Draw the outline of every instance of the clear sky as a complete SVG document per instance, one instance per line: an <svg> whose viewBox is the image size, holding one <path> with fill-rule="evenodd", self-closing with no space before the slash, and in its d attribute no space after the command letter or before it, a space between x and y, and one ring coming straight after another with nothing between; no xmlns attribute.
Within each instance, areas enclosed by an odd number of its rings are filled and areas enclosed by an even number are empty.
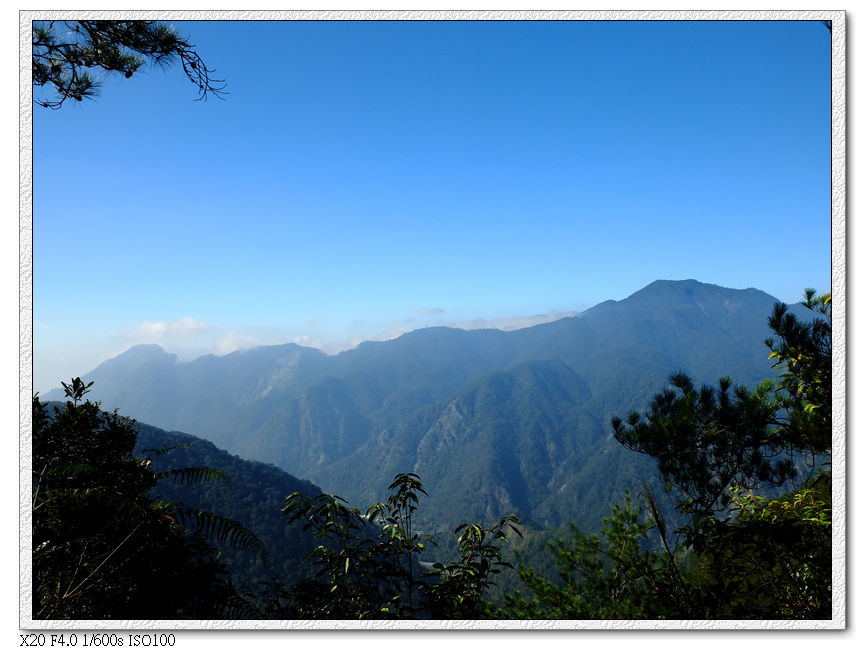
<svg viewBox="0 0 865 650"><path fill-rule="evenodd" d="M830 33L816 22L175 22L230 91L225 100L193 101L197 95L179 68L147 69L128 80L107 78L100 97L53 111L33 106L33 210L34 390L44 392L136 343L155 342L184 358L262 344L294 341L333 351L423 326L566 313L609 299L622 299L656 279L693 279L735 288L756 287L786 301L798 301L805 286L828 291L830 278Z"/></svg>

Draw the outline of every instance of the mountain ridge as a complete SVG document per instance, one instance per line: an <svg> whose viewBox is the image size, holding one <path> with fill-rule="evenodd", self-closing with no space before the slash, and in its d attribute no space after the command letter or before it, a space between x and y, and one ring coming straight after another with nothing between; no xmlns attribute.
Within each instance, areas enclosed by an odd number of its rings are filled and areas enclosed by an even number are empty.
<svg viewBox="0 0 865 650"><path fill-rule="evenodd" d="M220 359L253 353L286 349L308 350L325 357L334 358L351 352L363 346L385 344L412 336L419 332L426 332L438 330L473 332L477 331L511 333L541 327L569 319L578 319L593 311L630 300L639 296L649 295L659 287L685 285L709 287L731 292L753 293L769 297L775 301L779 300L756 288L732 289L709 283L703 283L694 279L685 280L656 280L651 283L620 300L608 299L573 315L564 315L560 318L546 322L517 329L481 328L468 329L454 326L438 325L414 329L393 339L363 341L354 348L333 354L329 354L313 347L305 346L291 342L259 346L235 350L224 355L206 354L184 361L180 361L177 354L169 352L158 343L144 343L136 344L124 351L107 359L96 366L98 368L115 360L141 359L165 357L172 357L177 364L192 364L204 359ZM54 388L45 394L46 399L58 399L62 394L62 388Z"/></svg>
<svg viewBox="0 0 865 650"><path fill-rule="evenodd" d="M449 525L464 517L494 517L495 509L512 509L531 522L556 525L577 517L597 521L637 475L652 472L650 467L609 439L609 417L644 408L672 372L685 371L699 383L713 383L721 376L732 375L735 382L750 385L772 374L763 342L769 333L766 320L777 299L757 289L736 290L689 280L655 282L619 301L604 301L580 314L518 330L465 330L443 327L419 329L390 341L370 342L332 356L292 343L183 362L151 345L100 365L83 379L95 381L93 395L111 408L166 429L190 431L240 456L270 462L357 503L374 502L395 472L416 471L430 491L429 525Z"/></svg>

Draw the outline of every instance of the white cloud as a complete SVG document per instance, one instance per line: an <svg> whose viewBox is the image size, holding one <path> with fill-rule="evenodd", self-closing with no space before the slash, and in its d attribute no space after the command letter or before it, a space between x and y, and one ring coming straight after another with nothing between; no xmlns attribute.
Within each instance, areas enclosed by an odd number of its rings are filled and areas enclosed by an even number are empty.
<svg viewBox="0 0 865 650"><path fill-rule="evenodd" d="M259 338L253 335L232 331L228 331L220 335L217 339L215 345L215 354L220 355L224 355L240 349L247 349L259 346L265 344Z"/></svg>
<svg viewBox="0 0 865 650"><path fill-rule="evenodd" d="M183 317L173 321L144 321L134 331L121 333L120 338L121 351L138 344L153 343L160 345L167 351L178 355L180 360L189 360L205 354L224 355L240 349L246 349L274 342L270 340L266 340L252 334L224 329L191 317Z"/></svg>
<svg viewBox="0 0 865 650"><path fill-rule="evenodd" d="M373 340L380 341L392 340L404 334L419 328L408 325L405 321L391 321L387 328L380 332Z"/></svg>
<svg viewBox="0 0 865 650"><path fill-rule="evenodd" d="M190 317L184 317L171 322L159 321L154 322L144 321L139 327L140 335L148 340L153 339L149 342L159 342L160 339L168 339L181 338L187 336L197 336L213 328L208 324Z"/></svg>
<svg viewBox="0 0 865 650"><path fill-rule="evenodd" d="M306 347L311 347L321 349L325 346L324 340L320 337L315 337L307 335L301 335L293 338L292 342L298 345Z"/></svg>
<svg viewBox="0 0 865 650"><path fill-rule="evenodd" d="M190 317L183 317L171 323L171 327L179 331L196 332L207 329L211 326L207 324Z"/></svg>
<svg viewBox="0 0 865 650"><path fill-rule="evenodd" d="M139 330L142 336L149 339L154 338L159 338L163 336L167 329L168 325L165 321L152 322L146 321L139 326Z"/></svg>

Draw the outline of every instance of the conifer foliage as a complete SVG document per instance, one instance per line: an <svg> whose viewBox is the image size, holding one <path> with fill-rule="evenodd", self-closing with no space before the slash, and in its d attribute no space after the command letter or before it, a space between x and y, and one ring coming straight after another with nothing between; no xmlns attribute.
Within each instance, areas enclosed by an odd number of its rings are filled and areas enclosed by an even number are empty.
<svg viewBox="0 0 865 650"><path fill-rule="evenodd" d="M200 99L205 99L210 95L220 96L224 94L225 82L211 78L213 71L207 67L190 42L169 25L153 21L122 21L92 20L88 21L34 21L33 26L32 82L34 87L46 87L53 92L35 102L40 106L55 109L60 108L68 98L77 101L95 96L102 82L94 76L94 71L122 74L126 78L130 78L147 62L157 65L164 66L179 62L187 78L197 87Z"/></svg>

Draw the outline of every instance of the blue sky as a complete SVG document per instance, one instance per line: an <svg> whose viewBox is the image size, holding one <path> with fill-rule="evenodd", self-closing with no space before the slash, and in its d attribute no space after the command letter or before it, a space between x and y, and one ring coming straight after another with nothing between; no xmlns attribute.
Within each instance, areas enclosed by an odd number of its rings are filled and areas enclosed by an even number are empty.
<svg viewBox="0 0 865 650"><path fill-rule="evenodd" d="M100 97L54 111L33 107L34 390L44 391L138 342L157 342L184 358L254 345L294 341L332 351L430 324L524 324L505 318L570 313L608 299L621 299L657 279L693 279L736 288L756 287L787 301L798 300L804 287L830 288L830 38L819 22L237 22L175 22L228 87L226 101L195 102L196 92L178 68L147 69L128 80L107 78Z"/></svg>

